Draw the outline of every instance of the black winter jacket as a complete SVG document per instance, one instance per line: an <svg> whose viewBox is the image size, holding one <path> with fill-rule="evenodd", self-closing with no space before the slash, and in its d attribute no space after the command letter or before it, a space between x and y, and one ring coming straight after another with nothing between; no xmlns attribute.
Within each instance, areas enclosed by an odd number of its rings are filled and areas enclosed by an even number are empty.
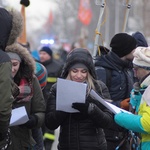
<svg viewBox="0 0 150 150"><path fill-rule="evenodd" d="M105 108L99 108L102 106L97 105L94 109L91 114L73 113L68 113L60 111L56 111L56 85L57 84L53 85L50 92L50 96L47 102L46 118L45 123L48 128L52 130L57 129L60 125L60 132L59 139L58 150L106 150L107 148L105 137L104 133L102 128L106 128L110 126L113 121L113 117L111 113ZM110 98L107 87L106 87L104 83L100 82L100 85L97 84L95 85L98 93L104 98ZM99 109L103 109L104 114L99 114ZM85 101L92 101L92 99L88 97Z"/></svg>
<svg viewBox="0 0 150 150"><path fill-rule="evenodd" d="M117 55L112 52L110 52L106 55L103 55L98 58L97 59L95 63L95 67L100 66L109 70L111 73L110 87L108 87L111 97L112 101L113 99L113 104L114 104L119 107L120 107L120 102L125 99L128 98L129 98L131 90L132 90L133 84L133 74L132 69L131 62L126 62L121 60ZM107 75L102 72L100 74L100 70L98 75L99 77L100 78Z"/></svg>

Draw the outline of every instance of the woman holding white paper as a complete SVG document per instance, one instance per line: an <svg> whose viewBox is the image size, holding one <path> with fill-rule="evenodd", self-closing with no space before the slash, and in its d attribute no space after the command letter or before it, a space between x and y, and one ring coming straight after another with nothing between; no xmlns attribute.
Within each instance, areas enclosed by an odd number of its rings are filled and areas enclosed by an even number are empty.
<svg viewBox="0 0 150 150"><path fill-rule="evenodd" d="M19 93L15 93L15 99L13 103L13 108L18 108L22 106L25 106L29 119L26 123L22 125L14 126L10 127L11 134L12 144L9 149L10 150L26 150L28 149L33 150L36 143L32 136L31 128L32 129L41 127L44 121L45 111L45 100L44 100L40 85L38 81L38 80L34 74L35 64L34 60L28 50L19 44L17 43L16 43L7 47L6 46L6 51L11 60L12 64L12 74L14 81L16 85L19 89Z"/></svg>
<svg viewBox="0 0 150 150"><path fill-rule="evenodd" d="M61 111L56 111L56 97L57 83L53 85L50 91L50 96L47 102L46 116L45 122L47 127L52 130L57 129L60 125L60 132L59 137L58 150L107 150L107 146L104 133L102 128L109 128L113 122L113 115L98 101L93 99L89 94L92 89L94 90L103 98L109 99L110 97L108 90L104 83L96 81L96 77L95 70L91 54L89 52L87 49L79 48L74 49L68 54L66 62L63 69L61 77L64 79L70 80L78 82L87 83L87 87L86 103L76 103L78 102L72 104L72 107L80 112L74 113L68 113ZM65 98L63 101L65 102ZM72 88L74 87L69 87Z"/></svg>

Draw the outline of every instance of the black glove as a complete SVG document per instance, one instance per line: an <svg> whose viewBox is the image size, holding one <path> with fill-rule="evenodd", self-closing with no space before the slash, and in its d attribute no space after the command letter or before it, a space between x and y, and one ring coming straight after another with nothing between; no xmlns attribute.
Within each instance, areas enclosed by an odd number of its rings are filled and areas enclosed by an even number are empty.
<svg viewBox="0 0 150 150"><path fill-rule="evenodd" d="M30 1L28 0L21 0L20 3L21 4L25 6L26 7L28 7L30 5Z"/></svg>
<svg viewBox="0 0 150 150"><path fill-rule="evenodd" d="M72 108L79 110L81 113L85 114L89 113L88 112L89 103L81 103L75 102L77 103L72 103Z"/></svg>
<svg viewBox="0 0 150 150"><path fill-rule="evenodd" d="M21 125L24 126L30 129L34 128L36 126L38 122L38 117L35 115L31 115L30 114L29 119L25 124Z"/></svg>

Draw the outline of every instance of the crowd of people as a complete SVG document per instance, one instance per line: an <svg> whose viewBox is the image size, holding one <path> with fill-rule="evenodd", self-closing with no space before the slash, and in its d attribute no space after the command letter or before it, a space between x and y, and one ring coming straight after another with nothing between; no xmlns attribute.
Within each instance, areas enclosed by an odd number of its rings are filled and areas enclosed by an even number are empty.
<svg viewBox="0 0 150 150"><path fill-rule="evenodd" d="M0 120L0 150L52 150L52 146L55 140L55 131L59 126L58 150L150 150L150 98L149 94L150 90L150 48L144 36L141 32L136 32L131 35L124 33L118 33L113 36L110 42L110 49L101 45L98 48L96 56L93 57L88 49L84 47L74 47L63 57L64 61L59 61L54 58L53 49L48 46L43 46L39 51L39 56L40 60L35 60L32 56L29 47L23 43L18 42L17 39L21 34L23 26L23 20L21 14L16 11L9 11L0 7L0 56L0 87L1 91ZM70 108L76 110L75 112L63 111L57 109L57 81L58 78L88 85L87 86L85 98L85 103L76 100L71 104ZM13 109L19 108L24 106L28 116L28 121L19 125L10 126L10 121ZM115 114L97 99L90 94L93 89L105 102L110 103L127 111ZM66 100L62 99L64 105ZM68 87L72 89L73 87Z"/></svg>

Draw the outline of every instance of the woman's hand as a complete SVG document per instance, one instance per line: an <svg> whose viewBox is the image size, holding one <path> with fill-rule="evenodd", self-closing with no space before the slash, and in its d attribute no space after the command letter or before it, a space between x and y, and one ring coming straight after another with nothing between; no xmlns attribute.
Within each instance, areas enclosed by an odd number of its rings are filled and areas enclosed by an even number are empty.
<svg viewBox="0 0 150 150"><path fill-rule="evenodd" d="M72 103L72 108L79 110L81 113L85 114L89 113L88 112L89 103L82 103L74 102L76 103Z"/></svg>

